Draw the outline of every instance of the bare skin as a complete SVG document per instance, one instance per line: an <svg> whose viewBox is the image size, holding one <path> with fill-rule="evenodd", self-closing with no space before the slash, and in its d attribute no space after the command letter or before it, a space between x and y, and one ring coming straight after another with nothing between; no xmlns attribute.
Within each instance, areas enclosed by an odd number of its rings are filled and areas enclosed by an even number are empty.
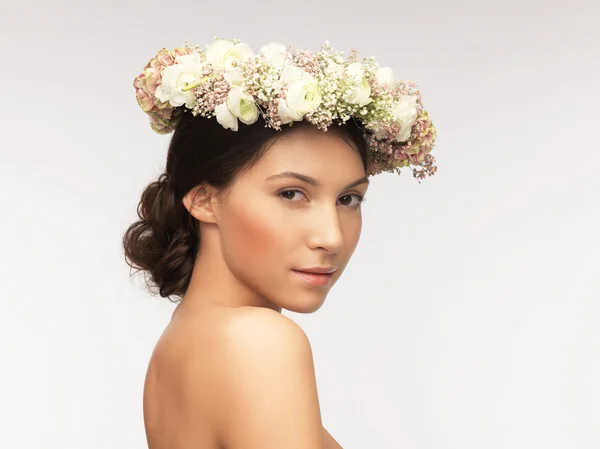
<svg viewBox="0 0 600 449"><path fill-rule="evenodd" d="M210 189L189 192L183 204L200 222L201 243L189 288L156 346L149 363L144 390L144 417L149 449L341 449L339 445L322 425L311 347L307 337L297 324L281 313L282 309L303 313L312 313L321 307L331 287L339 278L357 246L362 225L360 202L368 187L359 154L347 143L334 134L301 128L277 141L251 170L238 177L225 197ZM291 270L330 265L337 269L327 286L310 285ZM318 186L290 177L266 178L288 171L298 172L316 179Z"/></svg>

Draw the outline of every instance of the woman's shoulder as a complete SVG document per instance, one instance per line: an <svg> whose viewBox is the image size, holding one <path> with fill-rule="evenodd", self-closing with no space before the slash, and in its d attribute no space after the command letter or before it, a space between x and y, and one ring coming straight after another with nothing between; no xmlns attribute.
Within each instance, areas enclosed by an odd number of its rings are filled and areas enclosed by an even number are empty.
<svg viewBox="0 0 600 449"><path fill-rule="evenodd" d="M204 376L213 375L221 379L240 369L248 370L259 369L266 360L293 355L301 358L312 365L312 349L308 338L303 329L292 319L268 308L256 307L240 307L233 309L216 309L195 318L191 317L173 325L171 329L163 335L160 351L171 355L178 365L187 372L199 374L200 370ZM199 385L196 378L192 375L192 386Z"/></svg>
<svg viewBox="0 0 600 449"><path fill-rule="evenodd" d="M252 343L259 343L268 345L281 344L282 340L301 340L309 341L302 328L294 321L290 318L280 313L267 308L259 307L239 307L230 315L226 328L225 340L235 348L238 344L244 346L250 338Z"/></svg>
<svg viewBox="0 0 600 449"><path fill-rule="evenodd" d="M220 307L208 310L176 320L172 320L161 337L156 347L156 352L179 353L187 361L191 363L198 358L204 360L208 356L220 357L225 350L236 350L250 343L255 344L260 342L264 349L268 349L269 345L279 345L292 342L309 344L307 336L301 327L292 319L273 310L262 307L248 307L228 308Z"/></svg>
<svg viewBox="0 0 600 449"><path fill-rule="evenodd" d="M218 386L222 396L223 414L218 418L220 432L226 447L256 449L267 447L294 447L321 448L323 443L323 433L311 345L302 328L289 318L269 309L248 308L236 311L229 322L224 336ZM267 432L264 423L269 423Z"/></svg>
<svg viewBox="0 0 600 449"><path fill-rule="evenodd" d="M301 447L320 448L323 441L323 434L311 345L303 329L290 318L270 309L251 307L243 307L214 314L209 332L193 331L199 335L187 337L185 380L186 398L196 404L205 404L198 409L210 410L210 421L221 441L228 447L242 447L250 449L266 447L287 447L294 442L302 442ZM269 431L265 432L265 422L269 422Z"/></svg>
<svg viewBox="0 0 600 449"><path fill-rule="evenodd" d="M195 315L180 315L177 320L172 320L159 339L152 354L148 370L156 373L160 372L160 378L167 384L174 383L184 390L180 394L200 398L204 403L214 400L221 404L225 395L231 392L236 386L235 382L244 380L231 377L241 370L250 373L264 369L265 363L273 367L277 364L286 364L291 357L296 357L296 363L302 363L314 370L312 350L308 337L300 326L290 318L270 309L258 307L240 307L238 308L217 308L203 311ZM216 391L218 397L212 398Z"/></svg>

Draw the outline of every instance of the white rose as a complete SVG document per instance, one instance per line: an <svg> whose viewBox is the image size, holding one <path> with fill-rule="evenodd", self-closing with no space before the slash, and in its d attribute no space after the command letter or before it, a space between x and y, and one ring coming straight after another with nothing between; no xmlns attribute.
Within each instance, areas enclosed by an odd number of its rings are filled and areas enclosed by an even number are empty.
<svg viewBox="0 0 600 449"><path fill-rule="evenodd" d="M414 95L406 95L394 105L393 114L394 120L400 123L402 128L398 135L394 139L400 142L406 141L410 137L413 124L415 123L418 114L416 106L417 102L417 97Z"/></svg>
<svg viewBox="0 0 600 449"><path fill-rule="evenodd" d="M370 97L371 93L371 89L364 74L364 67L362 63L358 62L349 65L346 69L347 72L357 83L352 94L353 96L353 103L363 106L369 104L372 100Z"/></svg>
<svg viewBox="0 0 600 449"><path fill-rule="evenodd" d="M259 111L254 100L253 96L243 91L241 87L233 85L230 90L226 101L215 108L215 112L217 120L223 127L237 131L238 129L238 119L248 125L255 123L259 115Z"/></svg>
<svg viewBox="0 0 600 449"><path fill-rule="evenodd" d="M242 61L252 56L253 56L253 51L247 44L240 42L237 44L230 40L222 39L217 39L211 44L209 46L206 51L206 61L211 64L216 68L232 69L232 61Z"/></svg>
<svg viewBox="0 0 600 449"><path fill-rule="evenodd" d="M378 70L376 78L378 83L381 84L385 84L392 85L394 82L393 74L393 70L389 67L382 67L378 69Z"/></svg>
<svg viewBox="0 0 600 449"><path fill-rule="evenodd" d="M221 124L224 128L228 129L232 129L234 131L238 131L238 121L236 117L231 113L225 101L224 103L220 104L215 107L215 112L216 118L219 124Z"/></svg>
<svg viewBox="0 0 600 449"><path fill-rule="evenodd" d="M291 83L286 94L286 99L279 99L278 112L283 124L294 121L298 121L302 120L305 114L310 112L319 106L322 100L321 94L318 88L317 80L309 75Z"/></svg>
<svg viewBox="0 0 600 449"><path fill-rule="evenodd" d="M230 111L245 124L248 125L255 123L257 121L259 114L259 110L252 95L244 91L240 86L233 85L228 95L227 104Z"/></svg>
<svg viewBox="0 0 600 449"><path fill-rule="evenodd" d="M158 99L163 102L168 102L174 107L182 106L184 103L189 108L191 108L196 99L192 89L183 92L182 88L196 84L201 80L201 72L205 65L201 60L201 56L198 52L185 55L179 56L176 64L164 68L162 75L162 80L161 85L157 87L155 94Z"/></svg>
<svg viewBox="0 0 600 449"><path fill-rule="evenodd" d="M280 43L273 42L268 44L261 47L260 52L263 52L268 62L275 67L280 68L286 65L288 61L287 57L288 55L288 51L285 45Z"/></svg>

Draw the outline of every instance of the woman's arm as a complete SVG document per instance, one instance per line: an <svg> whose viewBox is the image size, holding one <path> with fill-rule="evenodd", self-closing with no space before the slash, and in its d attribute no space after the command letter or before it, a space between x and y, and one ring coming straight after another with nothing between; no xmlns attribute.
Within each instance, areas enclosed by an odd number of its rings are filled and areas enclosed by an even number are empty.
<svg viewBox="0 0 600 449"><path fill-rule="evenodd" d="M341 445L331 436L327 430L323 427L325 444L325 449L343 449Z"/></svg>

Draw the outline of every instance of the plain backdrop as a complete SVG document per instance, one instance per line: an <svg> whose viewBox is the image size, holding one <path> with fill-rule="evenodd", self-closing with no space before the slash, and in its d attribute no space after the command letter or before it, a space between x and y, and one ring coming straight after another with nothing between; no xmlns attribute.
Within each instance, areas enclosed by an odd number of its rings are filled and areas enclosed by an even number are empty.
<svg viewBox="0 0 600 449"><path fill-rule="evenodd" d="M146 447L142 413L143 380L149 357L175 306L166 299L148 295L137 278L131 279L120 248L121 233L135 218L135 209L143 188L163 171L169 136L156 136L135 99L133 80L159 49L181 46L186 40L204 46L216 36L241 39L256 50L272 40L315 51L327 40L346 55L353 48L394 69L395 77L416 81L439 135L434 151L439 172L419 184L407 170L401 176L385 174L374 177L363 208L364 232L352 260L320 311L309 316L283 312L302 325L312 342L324 425L345 449L463 449L600 448L600 236L599 115L600 7L593 1L424 1L420 2L296 1L35 1L2 2L0 62L0 164L0 447L4 449L41 448L129 449Z"/></svg>

